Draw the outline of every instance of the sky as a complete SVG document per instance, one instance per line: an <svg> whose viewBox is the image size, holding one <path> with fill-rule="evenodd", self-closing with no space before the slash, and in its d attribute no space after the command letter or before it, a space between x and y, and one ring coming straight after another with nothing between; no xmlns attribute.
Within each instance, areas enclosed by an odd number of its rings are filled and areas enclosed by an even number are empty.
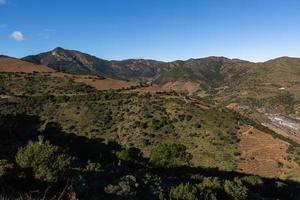
<svg viewBox="0 0 300 200"><path fill-rule="evenodd" d="M253 61L263 61L277 57L284 56L300 57L300 0L294 0L84 0L0 0L0 54L16 57L21 57L51 50L58 46L63 48L77 50L91 54L104 59L115 60L134 58L156 59L166 61L213 56L223 56L231 58L238 58Z"/></svg>

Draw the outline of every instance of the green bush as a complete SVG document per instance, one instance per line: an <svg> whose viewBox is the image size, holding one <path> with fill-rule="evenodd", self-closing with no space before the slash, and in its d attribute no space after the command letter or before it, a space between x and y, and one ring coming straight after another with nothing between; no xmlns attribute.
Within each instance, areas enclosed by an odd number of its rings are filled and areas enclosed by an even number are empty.
<svg viewBox="0 0 300 200"><path fill-rule="evenodd" d="M175 187L172 187L170 191L169 196L171 200L198 200L197 195L197 188L193 185L190 183L183 183Z"/></svg>
<svg viewBox="0 0 300 200"><path fill-rule="evenodd" d="M185 146L181 144L169 143L165 143L163 144L159 144L155 146L151 149L150 156L150 162L154 165L158 167L171 167L189 164L192 158L192 155L186 151L186 147Z"/></svg>
<svg viewBox="0 0 300 200"><path fill-rule="evenodd" d="M117 158L120 160L122 160L128 162L133 162L139 160L139 159L141 156L141 154L139 150L135 148L128 148L124 149L120 151L118 151L115 153Z"/></svg>
<svg viewBox="0 0 300 200"><path fill-rule="evenodd" d="M241 179L245 184L249 185L254 187L263 185L263 181L260 177L252 175L253 176L246 176Z"/></svg>
<svg viewBox="0 0 300 200"><path fill-rule="evenodd" d="M241 180L237 179L236 179L233 181L226 180L224 184L224 189L226 193L231 199L236 200L243 200L247 199L248 193L248 189L242 184Z"/></svg>
<svg viewBox="0 0 300 200"><path fill-rule="evenodd" d="M111 184L107 185L104 189L105 192L109 194L114 194L120 196L136 196L138 184L137 185L136 179L134 176L128 175L124 177L123 177L115 184Z"/></svg>
<svg viewBox="0 0 300 200"><path fill-rule="evenodd" d="M220 180L216 177L204 177L202 182L198 185L199 188L203 190L205 189L220 190L222 189L222 186Z"/></svg>
<svg viewBox="0 0 300 200"><path fill-rule="evenodd" d="M36 179L48 182L55 182L59 180L60 175L66 171L70 167L71 161L71 157L68 155L63 153L61 149L46 142L41 141L35 142L30 141L26 146L19 149L16 156L16 162L21 168L30 169L32 170L33 174Z"/></svg>

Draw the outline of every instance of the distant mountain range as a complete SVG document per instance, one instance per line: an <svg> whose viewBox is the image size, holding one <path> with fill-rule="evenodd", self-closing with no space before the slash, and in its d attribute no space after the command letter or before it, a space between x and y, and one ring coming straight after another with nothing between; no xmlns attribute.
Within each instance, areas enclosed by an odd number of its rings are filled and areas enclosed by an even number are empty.
<svg viewBox="0 0 300 200"><path fill-rule="evenodd" d="M110 61L98 58L78 51L68 50L58 47L51 51L22 58L22 60L38 64L45 65L59 71L77 74L83 74L100 75L105 77L117 79L136 80L146 82L151 82L161 84L174 81L196 81L201 82L208 86L219 86L234 81L238 81L242 78L247 79L250 77L261 76L266 77L280 75L274 79L285 77L287 75L295 76L300 74L300 58L283 57L261 63L257 63L236 59L230 59L223 57L211 57L196 59L191 59L184 61L165 62L152 60L136 59L131 59L119 61ZM276 73L281 71L281 74Z"/></svg>
<svg viewBox="0 0 300 200"><path fill-rule="evenodd" d="M96 75L107 78L127 80L155 84L159 86L163 89L172 90L181 90L197 96L208 97L225 104L232 102L237 102L241 105L252 106L256 108L267 108L274 111L274 107L282 112L294 113L300 116L300 58L282 57L264 62L257 63L236 59L230 59L223 57L211 57L181 61L165 62L152 60L136 59L132 59L117 61L104 60L78 51L55 48L54 50L36 55L28 56L21 60L47 66L56 70L75 74Z"/></svg>

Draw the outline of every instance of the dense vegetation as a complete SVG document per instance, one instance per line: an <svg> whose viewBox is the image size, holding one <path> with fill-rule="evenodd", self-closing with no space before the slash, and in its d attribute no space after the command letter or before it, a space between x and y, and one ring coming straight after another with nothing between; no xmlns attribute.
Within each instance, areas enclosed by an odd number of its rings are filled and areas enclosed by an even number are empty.
<svg viewBox="0 0 300 200"><path fill-rule="evenodd" d="M62 131L57 124L53 124L41 132L37 131L35 135L25 134L29 129L18 132L22 126L17 124L12 128L11 124L1 123L1 149L11 145L16 147L14 153L1 152L0 171L1 190L3 196L27 196L49 199L53 198L70 199L75 196L80 199L202 199L260 199L264 197L286 199L296 199L300 196L299 184L295 182L261 178L232 172L220 171L216 169L207 169L189 166L188 162L191 157L183 145L172 143L164 143L153 147L150 159L143 157L138 149L132 149L124 148L112 141L106 142L100 139L90 139ZM31 116L22 116L22 118L32 122L31 127L36 127L37 119ZM1 116L1 122L5 121L15 122L16 116ZM159 157L163 162L156 162ZM35 131L29 128L30 132Z"/></svg>
<svg viewBox="0 0 300 200"><path fill-rule="evenodd" d="M198 102L188 98L182 99L178 93L141 93L129 90L121 90L97 91L87 86L75 83L67 77L55 77L45 74L1 73L0 78L1 90L0 113L0 190L2 197L14 198L61 199L172 199L177 200L212 199L261 199L265 198L282 199L298 199L300 192L298 183L286 180L269 179L233 172L236 168L236 157L239 153L237 132L240 124L255 123L227 109L213 106L206 106L200 98Z"/></svg>

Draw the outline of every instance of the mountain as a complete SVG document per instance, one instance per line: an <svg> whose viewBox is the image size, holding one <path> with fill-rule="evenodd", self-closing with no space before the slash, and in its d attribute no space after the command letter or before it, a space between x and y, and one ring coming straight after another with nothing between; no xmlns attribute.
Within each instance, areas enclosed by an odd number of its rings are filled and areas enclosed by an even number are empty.
<svg viewBox="0 0 300 200"><path fill-rule="evenodd" d="M210 83L215 83L224 79L230 78L232 73L241 73L250 63L246 61L238 60L233 60L222 57L212 57L200 59L192 59L185 61L164 62L152 60L137 59L133 59L118 61L110 61L97 58L97 57L82 53L78 51L64 49L59 47L49 52L39 54L26 57L22 59L33 63L42 64L54 68L54 69L76 74L92 74L101 75L107 77L126 79L131 80L150 81L158 83L165 83L169 81L182 80L199 80Z"/></svg>
<svg viewBox="0 0 300 200"><path fill-rule="evenodd" d="M49 52L39 54L26 57L22 60L38 64L42 64L60 71L76 74L98 75L108 78L137 81L158 84L162 89L186 91L190 94L205 96L210 96L222 102L232 102L240 99L251 98L257 99L273 97L279 95L282 91L280 88L293 95L300 100L300 58L282 57L265 62L257 63L236 59L230 59L223 57L211 57L196 59L191 59L184 61L163 62L153 60L133 59L118 61L110 61L101 59L78 51L68 50L61 48L57 48Z"/></svg>
<svg viewBox="0 0 300 200"><path fill-rule="evenodd" d="M33 63L45 65L50 67L56 70L66 72L77 74L83 74L104 75L111 74L109 65L110 65L108 61L102 60L92 56L76 51L65 50L59 47L49 52L43 53L36 56L29 56L22 59Z"/></svg>
<svg viewBox="0 0 300 200"><path fill-rule="evenodd" d="M22 59L25 61L45 65L57 70L75 74L86 74L99 75L110 78L131 80L156 83L162 85L172 82L180 82L185 83L188 81L200 83L205 88L214 88L226 85L248 85L250 81L256 80L262 82L270 81L270 84L279 84L286 85L287 80L299 80L300 63L300 59L296 58L283 57L261 63L255 63L237 59L230 59L223 57L211 57L196 59L191 59L184 61L164 62L152 60L137 59L133 59L118 61L110 61L101 59L78 51L68 50L59 47L54 50L36 55L28 56Z"/></svg>

